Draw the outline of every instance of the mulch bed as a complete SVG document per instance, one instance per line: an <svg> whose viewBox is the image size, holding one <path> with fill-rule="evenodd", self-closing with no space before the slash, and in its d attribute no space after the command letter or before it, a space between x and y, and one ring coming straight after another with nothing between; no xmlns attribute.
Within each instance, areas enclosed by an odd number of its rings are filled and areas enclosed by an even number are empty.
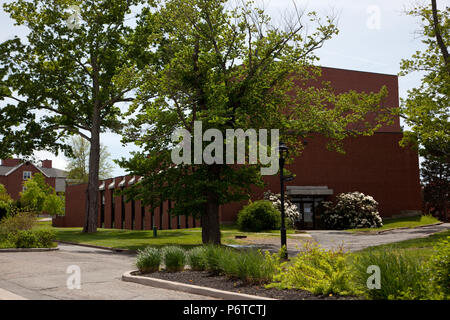
<svg viewBox="0 0 450 320"><path fill-rule="evenodd" d="M268 289L261 285L245 285L242 281L229 279L228 277L220 275L214 275L207 271L198 271L184 270L186 271L171 273L162 271L149 274L142 274L141 276L149 277L188 284L190 284L217 289L265 297L283 300L353 300L358 299L357 297L341 296L321 296L315 295L307 291L295 289L285 290L281 290L273 288Z"/></svg>

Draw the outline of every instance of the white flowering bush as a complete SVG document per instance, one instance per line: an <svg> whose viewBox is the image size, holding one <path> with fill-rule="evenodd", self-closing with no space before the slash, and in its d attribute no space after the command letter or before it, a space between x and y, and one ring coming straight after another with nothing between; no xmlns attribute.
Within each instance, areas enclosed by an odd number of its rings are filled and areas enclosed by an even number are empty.
<svg viewBox="0 0 450 320"><path fill-rule="evenodd" d="M286 225L291 228L294 227L295 221L299 220L299 212L297 206L285 197L284 204L285 209ZM268 201L272 202L273 206L280 212L281 212L281 196L282 195L273 193L269 190L266 192L264 192L264 200L268 200Z"/></svg>
<svg viewBox="0 0 450 320"><path fill-rule="evenodd" d="M331 202L323 202L324 209L323 221L327 229L343 229L366 228L375 228L383 226L382 221L377 208L378 202L372 197L359 192L350 192L348 193L342 193L337 196L335 205Z"/></svg>

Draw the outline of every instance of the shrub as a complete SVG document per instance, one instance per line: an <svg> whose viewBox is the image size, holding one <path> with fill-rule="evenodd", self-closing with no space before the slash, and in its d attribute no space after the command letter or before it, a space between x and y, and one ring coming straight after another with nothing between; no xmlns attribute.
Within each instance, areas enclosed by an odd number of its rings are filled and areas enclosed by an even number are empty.
<svg viewBox="0 0 450 320"><path fill-rule="evenodd" d="M239 230L247 231L251 231L256 232L264 230L272 230L280 228L281 220L280 212L276 209L274 207L270 201L264 200L259 200L261 201L256 201L244 207L238 214L237 222Z"/></svg>
<svg viewBox="0 0 450 320"><path fill-rule="evenodd" d="M193 248L187 252L187 262L193 271L201 271L206 270L205 252L205 248L200 246L201 247L197 247Z"/></svg>
<svg viewBox="0 0 450 320"><path fill-rule="evenodd" d="M38 241L38 246L41 248L49 248L54 246L54 242L56 238L56 232L52 230L35 230L33 231Z"/></svg>
<svg viewBox="0 0 450 320"><path fill-rule="evenodd" d="M323 205L325 209L323 216L323 221L327 229L341 229L364 228L374 228L383 226L382 220L377 209L378 204L371 196L367 196L359 192L351 192L349 193L342 193L337 196L335 206L330 202L324 202Z"/></svg>
<svg viewBox="0 0 450 320"><path fill-rule="evenodd" d="M295 222L299 220L300 214L297 205L293 204L290 200L285 198L284 203L286 219L286 226L290 228L292 228L295 226ZM269 190L266 192L264 192L264 200L266 200L270 201L275 208L281 213L281 196L282 195L273 193Z"/></svg>
<svg viewBox="0 0 450 320"><path fill-rule="evenodd" d="M8 194L6 189L3 184L0 184L0 219L7 216L10 212L11 207L13 203L13 201L9 194Z"/></svg>
<svg viewBox="0 0 450 320"><path fill-rule="evenodd" d="M168 246L163 249L163 254L165 267L168 272L174 272L181 271L184 269L186 262L186 256L185 252L181 247L175 246Z"/></svg>
<svg viewBox="0 0 450 320"><path fill-rule="evenodd" d="M440 240L435 247L435 252L432 256L430 260L428 265L430 272L431 280L433 284L437 287L441 288L441 290L446 297L450 299L450 236L446 238L448 239Z"/></svg>
<svg viewBox="0 0 450 320"><path fill-rule="evenodd" d="M332 251L328 251L320 248L316 245L305 243L305 250L301 252L289 262L285 262L281 264L273 278L273 282L266 287L273 287L281 289L300 289L309 291L315 294L330 294L349 295L358 293L353 286L351 280L351 271L346 262L345 256L342 249Z"/></svg>
<svg viewBox="0 0 450 320"><path fill-rule="evenodd" d="M0 238L2 234L4 236L10 233L13 233L22 230L28 230L32 229L36 222L35 214L31 212L20 212L16 214L5 218L0 221Z"/></svg>
<svg viewBox="0 0 450 320"><path fill-rule="evenodd" d="M158 271L162 261L162 253L160 249L155 248L151 247L148 247L142 250L138 250L137 254L136 265L138 269L142 274L154 272Z"/></svg>
<svg viewBox="0 0 450 320"><path fill-rule="evenodd" d="M8 241L12 244L13 244L15 248L35 248L39 247L39 242L38 238L34 232L30 230L20 230L14 233L10 233L8 236Z"/></svg>
<svg viewBox="0 0 450 320"><path fill-rule="evenodd" d="M365 251L357 254L354 259L353 264L356 284L370 299L420 299L427 298L429 290L428 285L428 273L425 266L416 257L394 250L376 250L368 249ZM381 289L371 289L367 288L367 280L370 275L367 272L367 268L372 265L377 265L380 269L380 279Z"/></svg>

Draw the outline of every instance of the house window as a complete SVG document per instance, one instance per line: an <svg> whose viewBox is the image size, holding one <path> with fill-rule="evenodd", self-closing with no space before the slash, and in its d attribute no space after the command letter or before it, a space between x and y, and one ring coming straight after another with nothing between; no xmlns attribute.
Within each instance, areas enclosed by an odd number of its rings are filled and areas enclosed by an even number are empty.
<svg viewBox="0 0 450 320"><path fill-rule="evenodd" d="M26 180L31 179L32 174L31 171L23 171L23 180Z"/></svg>
<svg viewBox="0 0 450 320"><path fill-rule="evenodd" d="M22 188L22 192L25 192L27 189L27 187L23 186Z"/></svg>

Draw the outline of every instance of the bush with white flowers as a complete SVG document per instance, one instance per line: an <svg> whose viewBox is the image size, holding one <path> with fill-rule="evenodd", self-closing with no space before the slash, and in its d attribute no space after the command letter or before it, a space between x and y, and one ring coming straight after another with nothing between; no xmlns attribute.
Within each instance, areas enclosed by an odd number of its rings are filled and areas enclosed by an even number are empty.
<svg viewBox="0 0 450 320"><path fill-rule="evenodd" d="M291 201L286 198L285 197L284 204L285 210L286 224L287 226L292 228L297 220L299 219L299 212L297 206L291 202ZM266 200L271 201L273 205L277 210L281 212L281 196L282 195L273 193L269 190L266 192L264 192L264 200Z"/></svg>
<svg viewBox="0 0 450 320"><path fill-rule="evenodd" d="M323 221L327 229L343 229L366 228L374 228L383 226L382 221L377 208L378 202L372 197L359 192L350 192L348 193L341 193L336 198L336 203L328 202L324 202L323 205L325 209L323 216Z"/></svg>

